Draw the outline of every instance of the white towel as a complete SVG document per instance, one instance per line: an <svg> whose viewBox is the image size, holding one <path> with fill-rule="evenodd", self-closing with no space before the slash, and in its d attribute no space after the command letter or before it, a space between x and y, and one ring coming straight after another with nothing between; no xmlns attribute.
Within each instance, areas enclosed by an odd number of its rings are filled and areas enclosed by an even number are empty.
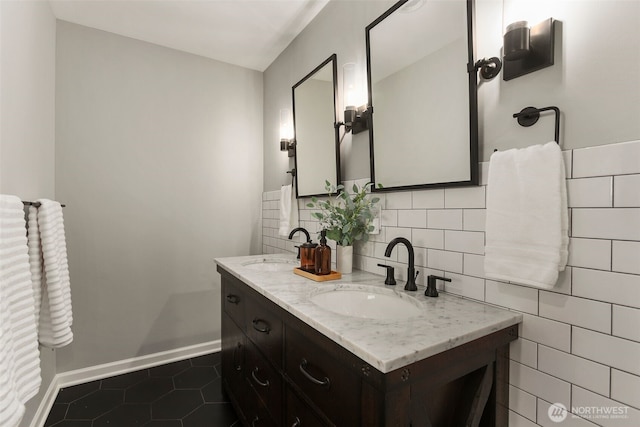
<svg viewBox="0 0 640 427"><path fill-rule="evenodd" d="M33 290L29 268L29 261L23 203L18 197L0 194L0 427L14 427L19 424L25 411L24 404L38 392L41 383L39 357L35 316Z"/></svg>
<svg viewBox="0 0 640 427"><path fill-rule="evenodd" d="M288 236L292 229L298 226L298 205L292 185L286 185L281 187L280 201L279 206L279 216L280 220L279 225L279 236Z"/></svg>
<svg viewBox="0 0 640 427"><path fill-rule="evenodd" d="M29 210L29 250L32 279L35 287L40 288L35 290L35 302L40 309L38 326L39 340L42 345L52 348L58 348L69 344L73 339L73 334L71 328L73 321L72 315L71 294L63 216L61 205L57 202L46 199L40 199L40 208Z"/></svg>
<svg viewBox="0 0 640 427"><path fill-rule="evenodd" d="M558 143L550 142L544 145L537 145L526 148L496 152L491 156L487 192L485 267L485 277L548 289L553 288L557 282L558 272L564 270L568 256L568 214L564 163Z"/></svg>

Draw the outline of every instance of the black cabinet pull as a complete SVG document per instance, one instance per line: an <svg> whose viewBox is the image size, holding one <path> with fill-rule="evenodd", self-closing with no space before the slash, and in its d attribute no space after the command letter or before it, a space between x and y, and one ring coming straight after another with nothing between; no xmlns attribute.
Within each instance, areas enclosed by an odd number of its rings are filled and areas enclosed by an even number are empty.
<svg viewBox="0 0 640 427"><path fill-rule="evenodd" d="M256 331L257 331L261 333L269 334L270 330L271 330L270 327L269 323L261 319L255 319L252 321L253 327Z"/></svg>
<svg viewBox="0 0 640 427"><path fill-rule="evenodd" d="M325 376L324 380L319 380L311 375L306 369L308 362L305 358L303 358L299 366L300 371L308 380L317 385L325 387L329 387L330 386L330 382L329 378Z"/></svg>
<svg viewBox="0 0 640 427"><path fill-rule="evenodd" d="M237 345L234 349L233 354L233 364L235 368L236 371L241 371L242 369L242 364L240 363L236 363L237 355L238 350L242 350L242 345L241 343L237 343Z"/></svg>
<svg viewBox="0 0 640 427"><path fill-rule="evenodd" d="M297 417L296 416L294 422L291 427L299 427L301 426L301 422L299 418Z"/></svg>
<svg viewBox="0 0 640 427"><path fill-rule="evenodd" d="M256 375L259 370L258 367L255 367L251 373L251 375L254 381L259 385L263 387L268 387L270 384L269 380L262 381L256 377L258 376Z"/></svg>
<svg viewBox="0 0 640 427"><path fill-rule="evenodd" d="M227 303L228 302L232 304L239 304L240 300L240 297L236 295L232 294L230 294L226 296Z"/></svg>

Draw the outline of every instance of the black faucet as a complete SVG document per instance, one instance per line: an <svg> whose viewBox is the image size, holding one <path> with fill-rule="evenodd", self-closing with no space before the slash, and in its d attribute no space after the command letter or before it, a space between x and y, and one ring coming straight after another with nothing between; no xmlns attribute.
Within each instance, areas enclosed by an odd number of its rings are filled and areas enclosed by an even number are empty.
<svg viewBox="0 0 640 427"><path fill-rule="evenodd" d="M298 227L293 229L290 233L288 237L289 240L291 240L296 232L300 231L304 233L308 242L311 242L311 238L309 233L305 228L301 227ZM300 259L300 247L296 245L297 251L297 259Z"/></svg>
<svg viewBox="0 0 640 427"><path fill-rule="evenodd" d="M417 287L415 281L417 275L415 271L414 260L414 250L412 244L405 238L401 237L397 237L390 242L386 248L385 253L385 257L390 257L392 249L399 243L403 243L407 247L409 259L408 261L408 265L407 282L404 289L408 291L417 291Z"/></svg>

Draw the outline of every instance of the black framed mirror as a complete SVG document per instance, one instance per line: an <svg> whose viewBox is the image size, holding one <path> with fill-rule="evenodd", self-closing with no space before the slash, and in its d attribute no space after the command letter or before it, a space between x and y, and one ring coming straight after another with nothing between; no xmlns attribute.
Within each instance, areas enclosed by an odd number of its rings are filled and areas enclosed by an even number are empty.
<svg viewBox="0 0 640 427"><path fill-rule="evenodd" d="M337 57L334 53L292 87L293 101L293 115L296 146L295 153L296 185L296 194L298 198L312 196L326 195L325 181L329 181L335 188L341 181L340 176L340 163L338 130L335 125L336 121Z"/></svg>
<svg viewBox="0 0 640 427"><path fill-rule="evenodd" d="M374 191L393 191L437 187L478 185L478 132L477 77L472 65L474 61L474 0L459 1L429 0L401 0L368 26L366 32L368 103L372 113L370 120L370 168Z"/></svg>

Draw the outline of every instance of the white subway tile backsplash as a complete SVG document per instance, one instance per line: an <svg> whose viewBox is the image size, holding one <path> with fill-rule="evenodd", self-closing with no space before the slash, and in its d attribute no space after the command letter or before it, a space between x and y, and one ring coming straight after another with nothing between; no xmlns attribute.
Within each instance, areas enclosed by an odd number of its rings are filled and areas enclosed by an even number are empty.
<svg viewBox="0 0 640 427"><path fill-rule="evenodd" d="M446 272L445 276L453 280L450 282L444 282L444 287L442 288L440 284L438 289L443 289L447 292L458 295L482 301L484 300L485 292L484 280L478 278Z"/></svg>
<svg viewBox="0 0 640 427"><path fill-rule="evenodd" d="M427 190L413 191L412 194L412 207L415 209L440 209L444 208L444 189L431 189Z"/></svg>
<svg viewBox="0 0 640 427"><path fill-rule="evenodd" d="M584 178L567 180L567 194L569 207L593 208L600 207L613 207L613 177L599 177L597 178Z"/></svg>
<svg viewBox="0 0 640 427"><path fill-rule="evenodd" d="M457 231L445 230L445 250L483 255L484 253L484 244L485 237L484 233L480 232Z"/></svg>
<svg viewBox="0 0 640 427"><path fill-rule="evenodd" d="M571 392L571 385L567 382L524 365L517 362L511 361L510 366L510 374L509 383L514 386L534 395L551 402L563 404L569 408Z"/></svg>
<svg viewBox="0 0 640 427"><path fill-rule="evenodd" d="M635 174L640 173L640 141L634 141L622 143L605 145L594 147L573 150L573 177L587 177L630 174Z"/></svg>
<svg viewBox="0 0 640 427"><path fill-rule="evenodd" d="M527 418L535 422L536 416L537 400L535 396L511 385L509 387L509 405L510 409Z"/></svg>
<svg viewBox="0 0 640 427"><path fill-rule="evenodd" d="M613 306L612 333L613 335L640 342L640 309L626 307L615 305Z"/></svg>
<svg viewBox="0 0 640 427"><path fill-rule="evenodd" d="M449 210L427 210L427 227L433 229L441 229L462 230L462 209L451 209Z"/></svg>
<svg viewBox="0 0 640 427"><path fill-rule="evenodd" d="M486 217L486 209L465 209L463 212L463 230L468 231L485 231Z"/></svg>
<svg viewBox="0 0 640 427"><path fill-rule="evenodd" d="M414 260L415 266L427 267L427 249L423 248L414 247ZM399 251L398 254L398 262L403 263L408 265L408 251Z"/></svg>
<svg viewBox="0 0 640 427"><path fill-rule="evenodd" d="M484 278L484 256L480 255L470 254L463 254L463 273L466 275Z"/></svg>
<svg viewBox="0 0 640 427"><path fill-rule="evenodd" d="M580 386L600 394L608 395L610 386L610 374L609 367L563 352L544 346L539 346L538 353L538 369L549 374L561 379ZM588 376L584 374L588 372Z"/></svg>
<svg viewBox="0 0 640 427"><path fill-rule="evenodd" d="M637 274L640 274L640 242L626 241L612 241L612 270L618 272ZM640 188L638 190L640 193Z"/></svg>
<svg viewBox="0 0 640 427"><path fill-rule="evenodd" d="M550 292L540 291L539 310L540 316L591 329L601 332L607 333L611 333L611 304Z"/></svg>
<svg viewBox="0 0 640 427"><path fill-rule="evenodd" d="M531 315L523 314L523 322L520 328L520 334L523 338L548 346L567 352L571 350L571 326L567 324Z"/></svg>
<svg viewBox="0 0 640 427"><path fill-rule="evenodd" d="M574 412L583 418L604 427L634 427L640 425L640 411L616 401L574 385L571 390L572 398L571 406Z"/></svg>
<svg viewBox="0 0 640 427"><path fill-rule="evenodd" d="M445 208L449 209L456 208L485 208L485 186L469 186L471 187L451 188L445 188Z"/></svg>
<svg viewBox="0 0 640 427"><path fill-rule="evenodd" d="M552 292L562 293L567 294L571 294L572 290L572 267L566 266L564 271L559 272L558 279L556 283L555 287L550 290Z"/></svg>
<svg viewBox="0 0 640 427"><path fill-rule="evenodd" d="M611 377L611 398L621 402L632 406L636 408L640 408L640 376L632 375L612 368Z"/></svg>
<svg viewBox="0 0 640 427"><path fill-rule="evenodd" d="M459 273L463 273L463 254L461 253L437 250L429 249L427 257L427 265L429 268L451 272Z"/></svg>
<svg viewBox="0 0 640 427"><path fill-rule="evenodd" d="M538 344L532 341L520 337L516 340L511 342L510 347L510 358L515 361L533 368L538 368Z"/></svg>
<svg viewBox="0 0 640 427"><path fill-rule="evenodd" d="M384 226L397 227L398 225L398 211L396 210L386 210L386 209L381 211L381 225Z"/></svg>
<svg viewBox="0 0 640 427"><path fill-rule="evenodd" d="M572 353L590 360L629 372L640 376L640 343L600 333L577 327L572 327Z"/></svg>
<svg viewBox="0 0 640 427"><path fill-rule="evenodd" d="M579 268L573 268L572 278L572 292L576 296L612 303L640 308L640 276L636 275L626 274Z"/></svg>
<svg viewBox="0 0 640 427"><path fill-rule="evenodd" d="M508 416L508 425L511 427L538 427L538 425L530 420L526 418L512 410L510 410Z"/></svg>
<svg viewBox="0 0 640 427"><path fill-rule="evenodd" d="M568 264L572 266L606 270L611 270L611 240L572 238L570 240Z"/></svg>
<svg viewBox="0 0 640 427"><path fill-rule="evenodd" d="M640 207L640 174L633 174L635 175L614 176L614 207Z"/></svg>
<svg viewBox="0 0 640 427"><path fill-rule="evenodd" d="M395 193L386 193L385 196L386 201L385 202L386 206L383 208L390 209L412 209L412 196L411 192L397 192Z"/></svg>
<svg viewBox="0 0 640 427"><path fill-rule="evenodd" d="M437 249L444 249L444 230L426 229L412 229L412 237L411 241L414 246L426 248Z"/></svg>
<svg viewBox="0 0 640 427"><path fill-rule="evenodd" d="M384 227L385 233L385 238L387 243L394 239L398 237L403 237L409 240L411 239L411 228L395 227ZM399 245L403 247L405 245Z"/></svg>
<svg viewBox="0 0 640 427"><path fill-rule="evenodd" d="M398 210L398 227L425 228L427 223L427 210L415 210Z"/></svg>
<svg viewBox="0 0 640 427"><path fill-rule="evenodd" d="M534 314L538 314L538 290L533 288L488 280L486 282L486 302L498 305L527 313Z"/></svg>
<svg viewBox="0 0 640 427"><path fill-rule="evenodd" d="M640 240L640 208L617 208L613 209L601 208L572 209L572 237L594 238L624 240Z"/></svg>

